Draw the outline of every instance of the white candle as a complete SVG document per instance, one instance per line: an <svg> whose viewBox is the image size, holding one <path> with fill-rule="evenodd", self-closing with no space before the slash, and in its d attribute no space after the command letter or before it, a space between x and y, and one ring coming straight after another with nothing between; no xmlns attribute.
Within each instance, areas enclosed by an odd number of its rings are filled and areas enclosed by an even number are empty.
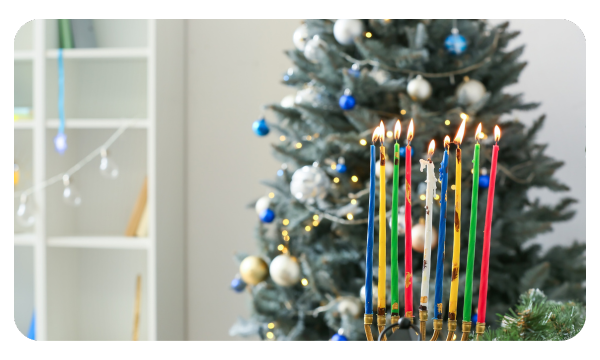
<svg viewBox="0 0 600 360"><path fill-rule="evenodd" d="M437 187L436 185L437 181L434 170L434 164L431 160L435 147L435 142L432 140L429 147L428 156L427 160L420 159L420 168L421 173L426 166L427 170L427 177L426 181L427 185L426 196L426 204L425 208L426 212L424 254L421 290L420 304L419 311L428 311L429 280L431 263L430 261L431 255L432 231L432 215L433 199L435 195Z"/></svg>

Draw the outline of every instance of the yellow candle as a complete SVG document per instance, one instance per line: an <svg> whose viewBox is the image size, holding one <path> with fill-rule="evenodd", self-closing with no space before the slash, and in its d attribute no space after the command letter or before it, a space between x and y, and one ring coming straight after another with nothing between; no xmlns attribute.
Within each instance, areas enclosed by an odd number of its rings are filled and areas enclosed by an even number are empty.
<svg viewBox="0 0 600 360"><path fill-rule="evenodd" d="M386 226L386 205L385 174L385 147L382 145L385 138L385 130L383 122L380 123L379 138L381 142L380 151L380 198L379 221L379 257L378 280L378 316L383 316L385 319L386 307Z"/></svg>
<svg viewBox="0 0 600 360"><path fill-rule="evenodd" d="M457 307L457 302L459 279L460 257L460 236L461 202L461 151L460 147L465 129L465 121L464 119L454 140L454 142L457 146L456 152L455 191L455 203L454 226L454 236L451 281L448 319L456 321Z"/></svg>

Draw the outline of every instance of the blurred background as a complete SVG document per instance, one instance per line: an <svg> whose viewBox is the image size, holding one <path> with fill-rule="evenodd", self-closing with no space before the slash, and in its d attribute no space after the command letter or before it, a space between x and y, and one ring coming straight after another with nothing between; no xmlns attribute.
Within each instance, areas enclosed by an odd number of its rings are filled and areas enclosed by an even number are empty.
<svg viewBox="0 0 600 360"><path fill-rule="evenodd" d="M292 36L301 20L98 20L71 26L73 35L78 28L86 36L73 36L71 49L64 42L64 24L57 20L35 20L22 26L15 39L15 172L20 174L15 186L15 211L24 210L15 216L15 320L18 330L42 340L175 340L232 340L227 332L237 317L249 315L248 295L232 293L228 285L238 268L233 259L234 251L256 253L254 234L257 217L251 203L269 192L258 181L274 177L281 164L270 155L278 134L270 133L266 139L255 136L250 129L252 122L264 115L262 104L278 102L295 91L280 82L291 63L283 51L293 47ZM549 144L547 154L566 163L555 175L572 189L567 195L578 200L574 219L555 225L554 231L534 239L546 249L553 245L585 241L585 37L576 24L565 20L511 20L509 29L522 31L510 47L526 45L522 59L529 62L519 79L506 91L525 94L524 100L543 103L537 110L512 114L528 125L541 113L548 116L537 142ZM24 202L20 194L41 181L66 172L91 153L96 155L66 181L61 177L44 189L35 189ZM64 73L64 127L68 148L62 156L55 148L55 137L61 133L60 92L60 56ZM81 205L74 207L64 203L65 189L72 186L81 194ZM530 195L554 204L563 194L532 190ZM119 166L117 178L98 169L110 159ZM123 132L105 154L103 145L119 129ZM489 20L493 25L506 20Z"/></svg>

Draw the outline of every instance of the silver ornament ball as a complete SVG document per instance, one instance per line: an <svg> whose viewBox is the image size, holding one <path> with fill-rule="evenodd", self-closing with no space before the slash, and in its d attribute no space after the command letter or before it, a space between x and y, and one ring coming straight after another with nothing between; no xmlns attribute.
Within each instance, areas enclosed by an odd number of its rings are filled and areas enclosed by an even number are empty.
<svg viewBox="0 0 600 360"><path fill-rule="evenodd" d="M407 88L407 92L413 101L417 101L422 102L427 100L431 96L432 92L432 88L430 83L420 75L418 75L408 83Z"/></svg>
<svg viewBox="0 0 600 360"><path fill-rule="evenodd" d="M304 55L306 59L314 63L317 63L322 55L325 47L327 46L327 43L321 39L320 39L319 35L315 35L313 38L307 41L304 50Z"/></svg>
<svg viewBox="0 0 600 360"><path fill-rule="evenodd" d="M290 192L295 198L302 202L308 201L310 203L314 202L315 199L324 199L331 184L329 178L323 170L316 166L304 166L293 173L290 185Z"/></svg>
<svg viewBox="0 0 600 360"><path fill-rule="evenodd" d="M358 299L353 297L354 298L345 298L339 301L337 308L340 313L345 314L352 315L350 316L357 317L361 312L361 308L360 303Z"/></svg>
<svg viewBox="0 0 600 360"><path fill-rule="evenodd" d="M308 28L306 24L302 24L297 28L293 34L293 42L296 48L301 51L304 51L306 43L308 39Z"/></svg>
<svg viewBox="0 0 600 360"><path fill-rule="evenodd" d="M272 279L275 283L281 286L288 287L297 284L300 280L301 275L300 271L300 267L296 258L290 256L285 254L281 254L274 258L271 262L269 268L269 272Z"/></svg>
<svg viewBox="0 0 600 360"><path fill-rule="evenodd" d="M349 45L353 44L356 37L361 36L364 31L364 25L362 21L357 19L338 19L334 25L333 31L334 37L339 44L345 45Z"/></svg>
<svg viewBox="0 0 600 360"><path fill-rule="evenodd" d="M467 105L471 105L476 103L481 100L484 96L486 92L486 88L480 81L473 79L467 79L457 87L456 92L456 96L459 103Z"/></svg>
<svg viewBox="0 0 600 360"><path fill-rule="evenodd" d="M374 284L372 286L373 302L374 306L377 302L378 296L378 289L376 285ZM363 285L360 291L360 298L363 303L367 302L366 301L365 296L365 286Z"/></svg>
<svg viewBox="0 0 600 360"><path fill-rule="evenodd" d="M295 98L295 103L298 104L315 104L318 94L312 87L307 87L303 89L298 91L297 92Z"/></svg>

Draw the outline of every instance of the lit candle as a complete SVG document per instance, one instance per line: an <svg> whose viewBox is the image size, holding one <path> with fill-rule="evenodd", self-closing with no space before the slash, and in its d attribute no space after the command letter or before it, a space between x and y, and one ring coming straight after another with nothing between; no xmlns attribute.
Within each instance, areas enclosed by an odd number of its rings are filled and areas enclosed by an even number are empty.
<svg viewBox="0 0 600 360"><path fill-rule="evenodd" d="M380 191L379 195L380 199L379 214L379 257L378 280L378 300L377 323L380 334L382 332L386 324L386 238L386 215L385 162L385 156L386 152L384 144L385 136L385 128L382 120L381 122L378 135L380 142Z"/></svg>
<svg viewBox="0 0 600 360"><path fill-rule="evenodd" d="M471 329L472 295L472 289L474 266L476 235L477 219L478 197L479 162L480 146L478 142L482 127L481 122L477 128L475 138L477 142L474 147L473 170L473 181L471 207L471 212L469 233L467 263L465 287L465 295L463 313L463 335L462 340L466 340Z"/></svg>
<svg viewBox="0 0 600 360"><path fill-rule="evenodd" d="M440 217L438 233L438 249L436 271L435 296L434 299L435 306L434 311L434 319L441 320L443 312L443 304L442 300L445 247L446 219L447 197L448 169L448 163L450 140L449 136L444 137L444 152L442 161L439 169L441 184L440 207Z"/></svg>
<svg viewBox="0 0 600 360"><path fill-rule="evenodd" d="M367 241L365 277L365 315L371 315L371 319L372 321L373 307L372 299L373 295L372 293L373 273L373 256L374 234L374 220L375 198L375 167L377 166L375 156L376 148L373 142L377 141L378 127L374 131L372 139L373 143L370 148L370 177L369 200L368 225Z"/></svg>
<svg viewBox="0 0 600 360"><path fill-rule="evenodd" d="M413 315L413 290L412 277L413 273L412 258L412 228L411 205L411 149L410 142L413 140L414 130L413 120L411 119L408 129L407 137L408 143L405 154L405 207L405 317L412 319Z"/></svg>
<svg viewBox="0 0 600 360"><path fill-rule="evenodd" d="M434 165L431 159L435 149L435 141L432 140L429 147L427 160L420 159L420 171L422 172L424 168L427 168L427 176L426 181L427 185L426 194L426 212L425 235L424 251L423 270L421 286L421 293L419 311L421 326L421 338L425 340L425 324L427 320L429 284L430 270L431 247L432 239L432 218L433 198L436 192L436 180L434 170Z"/></svg>
<svg viewBox="0 0 600 360"><path fill-rule="evenodd" d="M500 138L500 129L496 125L494 131L496 144L493 146L492 159L490 174L490 181L488 191L488 196L484 232L484 238L480 282L479 300L478 305L477 328L476 328L478 336L485 330L486 308L488 284L489 264L490 249L491 231L493 208L497 162L499 147L497 144Z"/></svg>
<svg viewBox="0 0 600 360"><path fill-rule="evenodd" d="M399 176L399 146L398 141L401 131L401 125L399 120L395 123L394 133L394 137L396 141L394 148L394 161L393 184L393 192L391 220L391 278L391 317L392 323L396 323L399 319L399 297L398 282L399 278L398 259L398 198Z"/></svg>
<svg viewBox="0 0 600 360"><path fill-rule="evenodd" d="M457 145L456 154L455 189L455 201L454 224L454 235L453 252L452 265L451 284L449 305L448 324L449 332L454 332L456 329L457 301L459 280L460 258L460 245L461 241L460 236L461 202L461 180L462 176L461 151L460 147L464 135L466 120L463 121L453 142ZM448 340L453 340L452 334L449 333Z"/></svg>

